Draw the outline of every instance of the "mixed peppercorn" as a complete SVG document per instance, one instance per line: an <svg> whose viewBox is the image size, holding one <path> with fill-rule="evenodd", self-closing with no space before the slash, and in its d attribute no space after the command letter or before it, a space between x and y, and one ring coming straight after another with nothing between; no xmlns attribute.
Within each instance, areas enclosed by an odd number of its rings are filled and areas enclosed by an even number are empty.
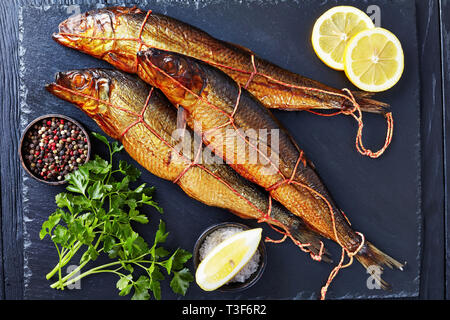
<svg viewBox="0 0 450 320"><path fill-rule="evenodd" d="M62 181L67 174L78 169L78 166L86 162L88 157L88 141L84 132L75 124L70 121L61 118L53 117L39 121L30 128L24 137L23 146L23 159L28 169L36 176L41 179L48 181Z"/></svg>

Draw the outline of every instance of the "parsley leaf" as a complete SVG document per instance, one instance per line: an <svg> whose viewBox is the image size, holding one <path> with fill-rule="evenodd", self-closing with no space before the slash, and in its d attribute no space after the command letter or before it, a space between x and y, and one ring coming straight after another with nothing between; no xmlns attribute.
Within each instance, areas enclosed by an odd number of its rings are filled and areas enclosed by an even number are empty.
<svg viewBox="0 0 450 320"><path fill-rule="evenodd" d="M67 191L58 194L55 198L57 208L42 225L39 235L41 240L48 236L54 244L59 257L58 263L46 276L48 280L57 274L59 279L51 285L52 288L61 289L89 275L104 272L113 273L119 277L116 285L120 296L125 296L134 291L131 299L161 299L161 281L165 280L162 270L172 277L170 286L175 293L184 295L193 277L184 265L191 257L191 253L179 248L172 252L161 246L169 235L164 222L160 221L151 247L146 241L134 228L134 223L147 224L150 218L140 210L144 206L149 206L162 213L162 209L153 199L154 187L149 187L144 183L134 187L130 185L137 181L141 174L139 170L125 161L120 161L117 168L113 168L113 156L124 148L116 142L109 143L107 138L97 133L91 133L95 137L106 144L110 154L108 162L97 155L91 160L66 176L68 182ZM82 252L78 268L63 277L62 270L73 258L78 251ZM102 253L110 258L111 262L100 265L92 265ZM135 280L134 269L141 269L145 273ZM87 263L91 263L91 269L86 268Z"/></svg>
<svg viewBox="0 0 450 320"><path fill-rule="evenodd" d="M183 268L182 270L174 272L174 276L171 282L170 281L170 286L174 292L183 295L185 295L190 283L194 280L193 276L187 268Z"/></svg>

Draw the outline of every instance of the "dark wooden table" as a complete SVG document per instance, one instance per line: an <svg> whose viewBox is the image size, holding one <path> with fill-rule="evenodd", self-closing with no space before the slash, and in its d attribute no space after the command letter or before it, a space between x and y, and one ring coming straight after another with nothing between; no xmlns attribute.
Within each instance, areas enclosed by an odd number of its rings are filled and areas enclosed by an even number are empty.
<svg viewBox="0 0 450 320"><path fill-rule="evenodd" d="M449 225L448 216L448 198L450 194L448 187L448 163L450 163L450 143L446 137L450 124L449 110L450 84L450 0L415 0L419 50L421 121L421 159L422 175L421 179L422 197L421 202L423 219L422 230L422 243L419 299L441 299L449 297L447 276L450 272L450 252L447 248L450 243L450 238L447 234ZM0 1L0 49L2 60L2 71L0 75L0 117L0 151L1 188L0 251L0 299L20 299L24 298L23 233L23 219L20 188L21 170L17 155L17 149L20 136L20 129L19 81L16 68L20 68L17 35L19 26L17 22L19 1ZM44 1L35 2L71 4L71 0L63 1ZM93 3L101 1L85 1Z"/></svg>

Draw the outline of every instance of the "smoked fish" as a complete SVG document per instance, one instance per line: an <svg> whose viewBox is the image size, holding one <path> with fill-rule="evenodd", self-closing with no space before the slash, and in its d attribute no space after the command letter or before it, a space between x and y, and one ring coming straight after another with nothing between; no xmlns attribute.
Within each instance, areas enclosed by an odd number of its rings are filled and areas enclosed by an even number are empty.
<svg viewBox="0 0 450 320"><path fill-rule="evenodd" d="M98 9L75 15L60 23L58 33L53 34L53 39L64 46L70 47L104 60L121 70L132 73L136 72L136 53L147 48L155 48L187 55L210 64L220 69L255 96L266 108L290 110L331 109L342 111L352 111L355 105L346 92L328 86L284 69L259 57L248 49L216 39L207 33L195 27L165 15L144 11L138 8L116 7ZM388 113L388 104L370 99L371 93L357 91L352 93L362 111L384 114Z"/></svg>
<svg viewBox="0 0 450 320"><path fill-rule="evenodd" d="M196 151L192 143L185 149L176 149L180 144L179 137L173 133L177 130L177 111L159 90L152 88L135 76L117 70L101 69L84 69L58 73L55 82L46 86L47 91L60 98L76 105L95 121L106 134L122 143L127 153L151 173L161 178L175 182L188 196L208 205L226 209L245 219L263 219L268 212L269 217L266 221L272 224L292 239L297 244L310 244L300 248L317 258L322 255L323 261L331 261L318 234L312 231L303 221L276 202L271 202L266 192L243 178L220 159L211 155L210 151L200 144ZM187 128L185 135L192 136L191 131ZM199 161L197 154L200 154L203 161Z"/></svg>
<svg viewBox="0 0 450 320"><path fill-rule="evenodd" d="M355 257L364 267L368 268L372 265L384 265L401 269L403 265L382 252L364 238L362 234L353 230L344 214L336 205L311 163L288 133L262 104L226 74L206 63L177 53L164 51L152 48L138 53L138 71L140 78L161 90L174 106L182 106L188 113L187 123L202 137L205 144L217 155L221 157L242 176L266 189L271 195L291 212L300 217L313 229L325 237L334 240L350 255ZM260 157L258 161L251 161L251 152L256 151ZM269 135L258 134L262 129L271 131ZM250 131L258 135L245 134ZM233 139L244 143L234 143ZM382 282L386 288L388 283Z"/></svg>

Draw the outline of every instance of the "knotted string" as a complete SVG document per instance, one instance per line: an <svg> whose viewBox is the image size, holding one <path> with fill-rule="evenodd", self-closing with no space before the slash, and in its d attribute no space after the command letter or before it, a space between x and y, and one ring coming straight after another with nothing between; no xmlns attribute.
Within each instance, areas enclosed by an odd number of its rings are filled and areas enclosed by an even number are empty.
<svg viewBox="0 0 450 320"><path fill-rule="evenodd" d="M294 180L300 161L306 164L306 161L303 157L303 151L298 152L300 153L293 171L290 177L286 178L275 163L265 154L260 151L259 148L246 139L235 124L234 116L239 105L239 103L242 92L241 86L237 84L238 90L238 94L232 113L229 114L200 95L188 88L179 81L168 74L163 70L149 61L146 61L155 69L176 85L194 96L195 98L204 103L223 115L229 119L225 123L214 128L210 128L207 132L215 131L219 128L224 128L227 126L232 126L237 135L252 148L254 149L267 160L280 176L282 180L265 189L270 192L284 185L294 184L306 189L310 192L316 195L322 199L328 207L330 213L335 240L342 248L342 255L344 258L346 253L350 260L346 265L343 265L343 257L340 262L331 272L327 282L321 291L321 299L325 299L326 293L330 284L340 270L349 266L353 263L353 256L357 254L365 244L364 236L360 233L358 233L362 240L358 248L351 253L340 240L337 231L333 207L327 198L317 191L305 184ZM264 215L261 221L270 221L268 215ZM311 255L315 261L322 259L318 257L313 257L312 252ZM283 237L279 242L285 241L286 237ZM271 196L269 196L269 205L271 202ZM203 139L205 135L203 131L202 135ZM146 70L142 68L144 74ZM322 253L322 248L321 250L320 257ZM304 247L298 246L302 249Z"/></svg>
<svg viewBox="0 0 450 320"><path fill-rule="evenodd" d="M190 168L197 167L201 169L218 180L237 196L243 200L251 207L260 214L260 218L258 219L258 223L266 222L271 228L283 235L282 240L273 240L267 237L265 240L268 242L280 243L289 238L304 252L309 254L316 261L321 261L324 250L324 243L320 241L321 246L318 254L314 254L309 248L312 243L302 243L295 238L286 226L271 216L272 210L272 199L269 195L269 202L267 212L263 211L256 205L242 195L232 186L219 176L205 166L201 164L200 159L202 147L200 148L193 160L182 153L163 137L144 120L145 113L148 108L150 99L154 90L153 86L148 95L144 106L140 113L137 113L93 96L67 88L55 83L53 85L61 90L68 92L75 95L95 101L99 104L103 104L113 108L115 108L128 114L138 118L127 126L119 136L121 141L130 130L130 129L139 124L143 125L165 145L182 158L187 165L177 177L172 182L178 184L180 180L187 172ZM238 103L236 103L235 109L237 109Z"/></svg>
<svg viewBox="0 0 450 320"><path fill-rule="evenodd" d="M372 158L378 158L384 153L391 143L393 134L393 120L392 113L386 113L385 116L387 123L387 127L385 143L381 149L375 152L365 147L362 141L363 128L364 126L361 108L354 97L350 90L345 88L341 90L348 94L346 94L310 87L297 85L285 82L258 71L256 65L255 56L252 52L249 59L252 66L252 71L244 70L205 59L198 59L208 64L224 69L230 70L244 74L250 75L244 86L246 90L253 80L255 76L260 76L272 82L285 87L295 89L306 91L317 92L339 97L349 101L354 107L350 110L341 110L334 113L326 114L307 109L305 110L317 115L330 117L341 114L351 116L354 118L358 125L357 134L355 140L355 146L358 152L364 156ZM166 50L163 48L158 48L145 42L142 38L144 29L152 12L150 9L146 15L139 29L137 37L106 37L88 36L70 33L58 33L63 36L82 38L94 40L113 41L133 41L139 44L137 51L138 53L144 46L147 48L155 48L161 50ZM136 54L134 70L137 70L138 63L138 59ZM134 7L130 11L138 8Z"/></svg>

